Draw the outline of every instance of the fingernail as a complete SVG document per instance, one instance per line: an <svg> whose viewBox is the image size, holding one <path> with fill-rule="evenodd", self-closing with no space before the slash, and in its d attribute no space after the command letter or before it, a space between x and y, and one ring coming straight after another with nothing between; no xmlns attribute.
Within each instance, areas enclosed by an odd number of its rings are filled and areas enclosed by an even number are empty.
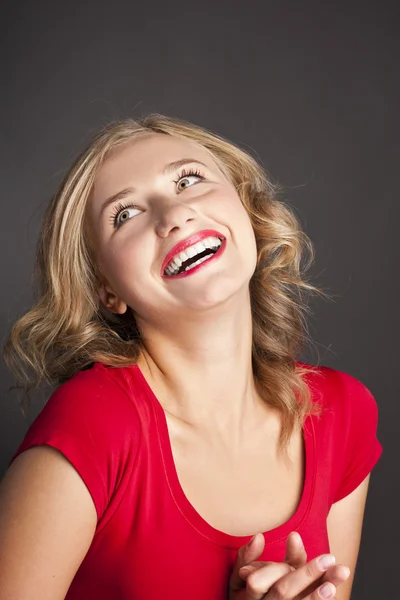
<svg viewBox="0 0 400 600"><path fill-rule="evenodd" d="M294 532L295 536L296 544L297 544L299 548L303 548L304 546L302 539L299 533L298 532Z"/></svg>
<svg viewBox="0 0 400 600"><path fill-rule="evenodd" d="M329 583L325 583L321 588L319 588L318 592L321 598L330 598L333 596L334 592L332 589L331 585Z"/></svg>
<svg viewBox="0 0 400 600"><path fill-rule="evenodd" d="M345 567L344 570L345 571L344 575L347 579L349 577L350 573L350 569L347 567Z"/></svg>
<svg viewBox="0 0 400 600"><path fill-rule="evenodd" d="M249 566L244 566L239 569L239 573L243 573L245 574L249 573L255 569Z"/></svg>
<svg viewBox="0 0 400 600"><path fill-rule="evenodd" d="M256 568L255 567L245 566L241 568L240 568L238 572L240 577L245 580L247 580L247 578L250 574L256 570Z"/></svg>
<svg viewBox="0 0 400 600"><path fill-rule="evenodd" d="M247 547L250 547L255 539L257 535L256 533L247 544Z"/></svg>
<svg viewBox="0 0 400 600"><path fill-rule="evenodd" d="M325 570L329 568L331 566L335 564L335 557L331 555L327 554L322 556L317 559L317 563L321 570Z"/></svg>

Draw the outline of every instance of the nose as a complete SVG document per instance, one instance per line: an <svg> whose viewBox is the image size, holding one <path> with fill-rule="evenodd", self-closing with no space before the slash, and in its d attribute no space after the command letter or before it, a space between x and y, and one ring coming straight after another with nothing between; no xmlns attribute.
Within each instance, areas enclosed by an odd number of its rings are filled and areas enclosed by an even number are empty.
<svg viewBox="0 0 400 600"><path fill-rule="evenodd" d="M189 206L182 203L165 204L160 211L160 215L156 227L156 234L162 238L168 237L172 231L184 228L190 222L196 219L197 212Z"/></svg>

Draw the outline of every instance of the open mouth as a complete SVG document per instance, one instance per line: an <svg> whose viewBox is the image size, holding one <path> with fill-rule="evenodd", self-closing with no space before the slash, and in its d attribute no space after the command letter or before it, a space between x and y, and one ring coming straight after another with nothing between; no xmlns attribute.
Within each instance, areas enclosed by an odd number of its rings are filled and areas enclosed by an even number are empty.
<svg viewBox="0 0 400 600"><path fill-rule="evenodd" d="M211 259L220 249L225 238L220 238L215 236L211 236L204 239L176 255L168 264L164 271L164 276L173 277L194 269L197 266L206 261Z"/></svg>

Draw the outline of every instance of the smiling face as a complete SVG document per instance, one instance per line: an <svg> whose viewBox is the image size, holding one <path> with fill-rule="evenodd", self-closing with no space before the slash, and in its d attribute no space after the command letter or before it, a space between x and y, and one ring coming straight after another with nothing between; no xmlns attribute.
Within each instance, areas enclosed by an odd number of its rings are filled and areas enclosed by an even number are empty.
<svg viewBox="0 0 400 600"><path fill-rule="evenodd" d="M87 216L91 231L97 263L103 277L99 293L103 305L110 311L123 314L130 305L138 322L163 322L177 313L181 316L189 311L205 309L221 304L236 293L245 291L256 266L256 242L249 217L233 185L225 176L207 150L187 139L158 133L150 133L122 147L114 149L97 173L87 208ZM203 237L210 238L210 231L212 236L224 238L222 250L185 276L175 276L170 267L165 273L165 267L176 254ZM167 166L178 161L186 163L178 166ZM114 198L120 191L124 191L124 197ZM178 244L199 233L182 246Z"/></svg>

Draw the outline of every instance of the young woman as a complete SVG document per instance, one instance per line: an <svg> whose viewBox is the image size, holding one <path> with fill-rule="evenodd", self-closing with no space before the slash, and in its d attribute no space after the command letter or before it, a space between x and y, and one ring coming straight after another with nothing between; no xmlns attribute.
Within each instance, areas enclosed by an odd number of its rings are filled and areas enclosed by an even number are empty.
<svg viewBox="0 0 400 600"><path fill-rule="evenodd" d="M180 120L152 114L136 122L129 119L105 127L74 164L45 214L38 249L38 298L32 309L14 324L4 350L5 361L27 392L42 381L58 385L16 452L0 486L0 599L75 600L93 598L97 600L238 600L349 599L358 554L369 476L383 449L376 437L377 405L369 390L354 377L331 368L300 363L297 359L306 338L306 292L318 292L303 276L313 254L312 246L293 213L276 197L276 191L257 162L241 149L209 131Z"/></svg>

